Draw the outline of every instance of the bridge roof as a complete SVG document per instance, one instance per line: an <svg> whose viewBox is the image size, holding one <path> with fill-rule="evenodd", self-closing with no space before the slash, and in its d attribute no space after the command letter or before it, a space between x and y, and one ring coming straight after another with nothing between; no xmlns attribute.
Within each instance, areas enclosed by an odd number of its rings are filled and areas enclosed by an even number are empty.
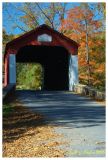
<svg viewBox="0 0 108 160"><path fill-rule="evenodd" d="M35 35L40 35L38 34L42 35L40 34L50 33L50 35L56 39L57 39L56 45L59 40L60 42L61 43L65 44L70 47L68 48L71 48L71 46L74 46L74 48L78 48L79 46L79 44L73 40L67 37L61 33L53 29L47 25L46 24L42 24L44 25L41 25L33 30L30 31L26 33L11 41L7 43L5 53L5 54L4 58L8 52L9 54L8 50L14 49L13 50L17 48L18 51L18 46L20 46L21 48L22 43L25 43L25 41L30 41L28 40L32 37L35 37ZM35 42L36 44L36 40L35 38ZM28 46L28 42L26 42L27 44Z"/></svg>

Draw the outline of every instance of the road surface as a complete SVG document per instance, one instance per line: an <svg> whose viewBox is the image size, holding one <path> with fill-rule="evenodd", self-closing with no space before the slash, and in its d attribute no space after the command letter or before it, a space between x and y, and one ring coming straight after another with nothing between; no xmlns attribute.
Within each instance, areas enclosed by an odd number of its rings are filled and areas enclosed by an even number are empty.
<svg viewBox="0 0 108 160"><path fill-rule="evenodd" d="M105 106L97 102L90 99L90 98L78 95L70 92L62 91L31 91L26 90L20 91L16 91L17 100L19 101L25 106L31 109L32 111L40 113L45 116L46 122L46 123L57 126L56 128L55 126L55 132L62 134L63 136L61 139L61 141L65 140L67 143L59 147L65 150L66 150L66 157L104 157L105 155Z"/></svg>

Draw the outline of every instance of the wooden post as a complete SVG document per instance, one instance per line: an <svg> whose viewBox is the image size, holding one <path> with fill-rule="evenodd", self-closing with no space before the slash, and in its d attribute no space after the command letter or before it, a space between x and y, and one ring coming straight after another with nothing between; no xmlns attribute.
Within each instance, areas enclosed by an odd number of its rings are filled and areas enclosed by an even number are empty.
<svg viewBox="0 0 108 160"><path fill-rule="evenodd" d="M14 54L10 54L9 57L9 84L16 84L16 58Z"/></svg>
<svg viewBox="0 0 108 160"><path fill-rule="evenodd" d="M73 91L74 89L74 85L79 83L78 76L78 56L76 55L70 55L69 62L69 91Z"/></svg>
<svg viewBox="0 0 108 160"><path fill-rule="evenodd" d="M8 54L5 58L5 60L4 64L5 62L4 67L4 87L8 85L8 82L9 78L8 80L9 70L9 59Z"/></svg>

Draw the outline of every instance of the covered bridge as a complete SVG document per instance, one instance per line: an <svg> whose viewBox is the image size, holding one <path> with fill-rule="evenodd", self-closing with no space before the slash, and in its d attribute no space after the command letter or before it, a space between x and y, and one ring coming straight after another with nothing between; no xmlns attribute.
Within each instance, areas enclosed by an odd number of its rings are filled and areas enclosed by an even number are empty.
<svg viewBox="0 0 108 160"><path fill-rule="evenodd" d="M48 90L71 90L73 89L73 85L78 83L78 44L74 41L68 38L62 34L57 31L54 30L48 26L44 24L31 31L30 31L19 37L7 43L5 51L4 60L5 71L4 84L6 86L9 84L16 84L16 62L22 63L23 62L29 63L31 62L35 63L39 63L43 66L44 70L44 80L43 89Z"/></svg>

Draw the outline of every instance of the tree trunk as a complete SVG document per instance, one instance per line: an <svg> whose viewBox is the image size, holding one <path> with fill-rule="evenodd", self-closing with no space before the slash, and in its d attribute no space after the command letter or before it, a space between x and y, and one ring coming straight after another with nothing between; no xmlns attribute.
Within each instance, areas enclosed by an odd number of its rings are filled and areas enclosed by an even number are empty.
<svg viewBox="0 0 108 160"><path fill-rule="evenodd" d="M88 81L88 85L89 87L91 83L90 80L90 74L91 76L90 71L90 62L89 64L90 61L89 52L88 39L88 26L87 28L88 24L86 19L85 18L85 22L86 34L86 57L87 69Z"/></svg>

